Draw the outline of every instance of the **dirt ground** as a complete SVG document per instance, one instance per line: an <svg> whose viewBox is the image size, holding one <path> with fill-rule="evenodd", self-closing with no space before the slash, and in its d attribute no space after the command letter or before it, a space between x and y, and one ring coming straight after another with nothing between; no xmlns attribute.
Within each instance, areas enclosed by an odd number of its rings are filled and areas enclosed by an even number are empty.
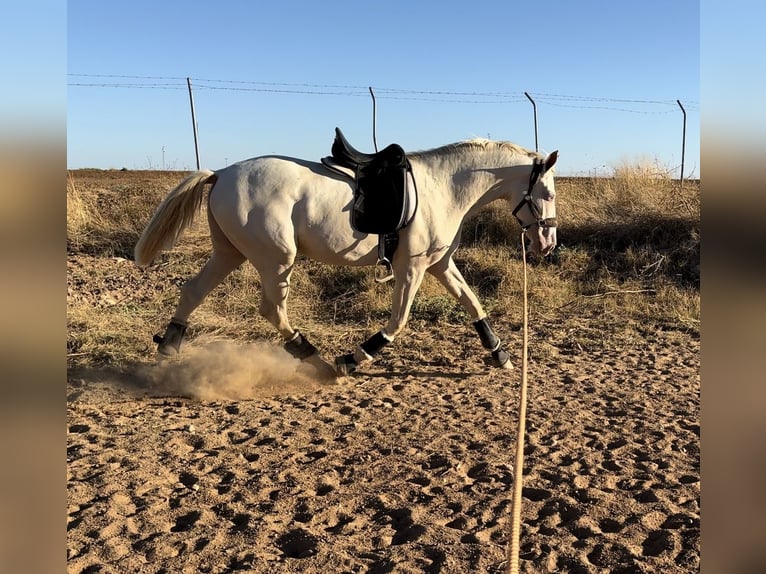
<svg viewBox="0 0 766 574"><path fill-rule="evenodd" d="M332 383L322 382L273 344L197 340L185 346L181 362L135 364L120 369L70 368L68 375L67 487L68 569L69 573L221 573L225 572L420 573L504 572L510 517L520 375L520 336L501 323L496 330L506 335L517 369L509 372L486 368L479 342L470 328L408 332L358 375ZM691 573L700 570L699 337L671 330L592 350L566 344L563 333L578 326L562 324L560 337L546 341L548 351L530 358L521 541L521 572ZM92 297L95 308L113 294L87 291L87 262L70 255L69 298Z"/></svg>

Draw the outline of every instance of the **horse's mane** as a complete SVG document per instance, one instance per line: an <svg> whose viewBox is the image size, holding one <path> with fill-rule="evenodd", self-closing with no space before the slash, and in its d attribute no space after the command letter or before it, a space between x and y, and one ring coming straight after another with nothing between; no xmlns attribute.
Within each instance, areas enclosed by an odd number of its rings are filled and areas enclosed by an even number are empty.
<svg viewBox="0 0 766 574"><path fill-rule="evenodd" d="M426 159L432 157L449 154L458 151L472 149L490 150L495 149L501 149L516 155L525 155L532 158L541 157L538 153L529 150L511 142L505 141L497 141L480 138L473 139L445 145L430 149L406 153L410 157Z"/></svg>

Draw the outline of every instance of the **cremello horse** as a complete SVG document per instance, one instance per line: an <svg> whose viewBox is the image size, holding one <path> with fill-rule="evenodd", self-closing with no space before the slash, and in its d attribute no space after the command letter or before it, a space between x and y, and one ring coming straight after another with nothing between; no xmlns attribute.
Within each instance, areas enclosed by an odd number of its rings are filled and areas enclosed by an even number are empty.
<svg viewBox="0 0 766 574"><path fill-rule="evenodd" d="M149 265L160 251L171 247L190 223L203 202L205 184L211 184L207 209L213 252L201 271L182 286L179 302L163 337L155 336L160 355L175 355L179 350L189 316L230 272L249 259L261 278L260 314L278 330L285 342L285 349L294 357L334 369L337 375L347 375L372 358L402 332L425 272L432 274L469 314L483 346L490 352L494 366L511 368L510 356L492 329L482 306L452 260L460 239L460 229L467 216L496 199L507 199L530 243L531 252L545 256L556 246L555 191L552 169L557 159L557 152L542 156L511 143L477 139L408 154L419 197L417 212L409 225L399 232L399 243L392 262L394 279L391 315L386 325L350 353L337 358L333 368L319 358L316 347L288 321L287 304L291 273L298 254L332 265L368 266L377 263L378 236L356 232L350 225L352 183L335 174L321 163L286 157L268 156L246 160L217 171L201 170L190 175L163 199L135 246L135 262L142 267Z"/></svg>

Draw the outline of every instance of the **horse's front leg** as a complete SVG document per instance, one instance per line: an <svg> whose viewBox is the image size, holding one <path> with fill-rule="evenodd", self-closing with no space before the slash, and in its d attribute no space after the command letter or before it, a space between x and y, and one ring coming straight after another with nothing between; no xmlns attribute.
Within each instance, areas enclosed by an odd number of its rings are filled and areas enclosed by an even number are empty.
<svg viewBox="0 0 766 574"><path fill-rule="evenodd" d="M425 270L421 267L410 266L395 274L395 283L393 291L392 311L387 325L358 346L354 352L337 357L335 363L338 374L342 376L352 373L362 364L372 361L379 352L399 335L406 325L414 298L422 282Z"/></svg>
<svg viewBox="0 0 766 574"><path fill-rule="evenodd" d="M472 325L477 332L484 348L490 351L490 361L493 366L509 369L513 368L510 356L499 338L492 329L486 314L481 304L456 266L451 255L433 266L428 270L461 305L472 318Z"/></svg>

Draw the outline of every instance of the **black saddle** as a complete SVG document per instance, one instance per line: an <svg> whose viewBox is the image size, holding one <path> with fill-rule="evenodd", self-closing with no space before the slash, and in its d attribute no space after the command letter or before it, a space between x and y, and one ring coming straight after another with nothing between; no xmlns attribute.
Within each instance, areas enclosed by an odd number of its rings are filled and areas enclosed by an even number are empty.
<svg viewBox="0 0 766 574"><path fill-rule="evenodd" d="M323 163L332 169L350 177L336 166L340 166L352 172L354 185L353 202L351 210L351 226L359 232L379 235L379 246L378 263L384 267L385 275L380 281L392 278L390 262L398 243L398 231L408 225L414 216L417 208L417 192L410 162L401 146L394 143L376 153L371 154L362 152L353 147L346 139L340 129L336 127L334 141L331 148L332 157L323 159Z"/></svg>
<svg viewBox="0 0 766 574"><path fill-rule="evenodd" d="M394 233L408 224L414 215L417 199L410 163L402 147L395 143L374 154L360 152L347 141L340 129L336 127L336 134L331 150L333 162L354 172L354 198L351 214L351 223L353 228L363 233L382 234ZM324 162L331 167L330 163Z"/></svg>

